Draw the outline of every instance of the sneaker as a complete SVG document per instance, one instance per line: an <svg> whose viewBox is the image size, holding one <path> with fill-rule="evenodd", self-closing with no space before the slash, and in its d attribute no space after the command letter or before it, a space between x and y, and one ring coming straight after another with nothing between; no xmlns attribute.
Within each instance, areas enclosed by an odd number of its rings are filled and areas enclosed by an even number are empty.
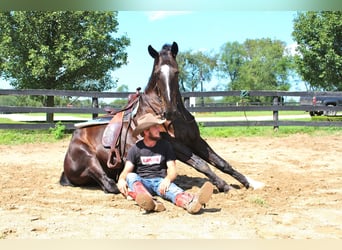
<svg viewBox="0 0 342 250"><path fill-rule="evenodd" d="M203 205L207 203L210 199L213 192L213 185L209 182L205 182L198 192L194 195L193 199L190 201L186 208L189 213L194 214L198 213Z"/></svg>
<svg viewBox="0 0 342 250"><path fill-rule="evenodd" d="M136 199L135 199L138 205L143 209L148 212L153 212L151 211L159 212L163 211L166 209L164 205L161 202L157 201L154 200L151 195L144 193L140 193L136 195Z"/></svg>

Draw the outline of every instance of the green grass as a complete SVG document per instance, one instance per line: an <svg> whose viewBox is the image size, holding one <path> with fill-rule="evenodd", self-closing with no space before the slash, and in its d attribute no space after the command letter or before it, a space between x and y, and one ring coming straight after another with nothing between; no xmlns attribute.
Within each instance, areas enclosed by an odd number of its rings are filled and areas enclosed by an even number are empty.
<svg viewBox="0 0 342 250"><path fill-rule="evenodd" d="M71 134L65 133L63 126L59 126L58 122L54 128L39 130L17 129L0 129L0 145L17 145L31 143L51 142L55 142L62 139L70 138ZM23 124L23 122L12 122L11 120L0 118L0 123L14 123L18 124L19 123Z"/></svg>
<svg viewBox="0 0 342 250"><path fill-rule="evenodd" d="M278 137L296 134L307 134L311 136L320 136L329 135L342 136L342 128L336 127L325 127L321 128L315 127L284 127L279 128L278 132L274 132L272 127L204 127L200 127L201 136L204 138L226 138L249 137ZM16 145L32 143L55 142L61 139L70 139L71 134L66 133L58 140L52 130L8 130L0 129L0 145Z"/></svg>
<svg viewBox="0 0 342 250"><path fill-rule="evenodd" d="M55 118L57 116L64 116L75 117L79 118L92 119L92 115L91 114L87 114L71 113L54 113ZM28 113L24 115L31 116L44 116L45 118L46 114L47 113Z"/></svg>
<svg viewBox="0 0 342 250"><path fill-rule="evenodd" d="M0 123L6 124L10 124L19 123L16 121L14 121L10 119L6 118L0 118Z"/></svg>
<svg viewBox="0 0 342 250"><path fill-rule="evenodd" d="M307 127L287 126L279 127L278 131L274 131L272 126L267 126L263 127L263 126L258 127L254 126L252 127L200 127L201 136L205 138L220 138L243 137L259 137L257 136L266 137L275 137L286 136L294 134L307 134L313 136L318 136L331 135L342 136L342 128L338 127Z"/></svg>
<svg viewBox="0 0 342 250"><path fill-rule="evenodd" d="M71 136L71 134L64 134L63 135L64 131L59 131L59 127L55 127L48 130L39 130L17 129L0 129L0 145L17 145L31 143L51 142L55 142L61 139L67 138ZM29 124L29 122L23 122L13 121L10 119L4 118L0 118L0 123L13 124Z"/></svg>
<svg viewBox="0 0 342 250"><path fill-rule="evenodd" d="M315 121L342 121L342 116L329 117L325 116L315 116L310 118L312 119L310 120Z"/></svg>
<svg viewBox="0 0 342 250"><path fill-rule="evenodd" d="M268 207L267 203L266 202L263 198L259 197L254 197L250 198L250 201L253 203L262 207Z"/></svg>
<svg viewBox="0 0 342 250"><path fill-rule="evenodd" d="M246 115L247 117L252 116L272 116L274 112L270 111L248 111L244 112L242 111L238 111L236 112L220 112L200 113L195 113L194 117L243 117ZM281 115L301 115L306 114L305 112L301 111L282 111L278 113Z"/></svg>
<svg viewBox="0 0 342 250"><path fill-rule="evenodd" d="M199 126L202 138L220 138L243 137L277 137L286 136L294 134L307 134L311 136L318 136L331 135L342 136L342 127L311 127L289 126L281 126L276 133L271 126L230 127L207 127ZM59 131L49 130L8 130L0 129L0 144L7 145L47 142L57 142L56 134L60 134ZM244 116L244 112L219 112L221 113L205 114L201 114L201 117L206 116L208 117L221 115L224 116ZM342 117L329 117L321 116L312 118L313 121L342 121ZM258 112L247 112L247 116L258 115L269 115L270 111L262 111ZM0 118L0 123L23 123L4 118ZM288 112L282 112L282 114L303 114L303 111L290 111ZM79 117L89 117L89 114L66 114L69 115L76 115ZM71 133L62 135L61 139L70 138ZM34 115L44 115L43 113L41 114L31 114ZM312 120L309 118L304 120Z"/></svg>
<svg viewBox="0 0 342 250"><path fill-rule="evenodd" d="M33 143L50 142L55 142L59 140L57 139L56 139L54 134L47 130L8 130L0 129L0 144L3 145L16 145ZM66 135L63 137L67 137L70 135Z"/></svg>

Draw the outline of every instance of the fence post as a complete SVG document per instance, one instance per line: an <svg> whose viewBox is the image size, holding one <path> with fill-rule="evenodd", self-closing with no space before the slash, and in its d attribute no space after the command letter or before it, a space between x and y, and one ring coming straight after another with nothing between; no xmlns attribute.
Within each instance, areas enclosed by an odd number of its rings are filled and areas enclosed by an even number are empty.
<svg viewBox="0 0 342 250"><path fill-rule="evenodd" d="M98 108L99 106L98 102L98 98L96 97L92 97L92 107L94 108ZM92 115L92 119L94 119L98 117L98 114L97 113L93 113Z"/></svg>
<svg viewBox="0 0 342 250"><path fill-rule="evenodd" d="M274 126L273 128L275 132L277 132L279 128L278 122L279 120L279 113L278 109L274 109L276 110L273 110L273 116ZM278 106L279 104L279 96L274 96L273 99L273 106Z"/></svg>

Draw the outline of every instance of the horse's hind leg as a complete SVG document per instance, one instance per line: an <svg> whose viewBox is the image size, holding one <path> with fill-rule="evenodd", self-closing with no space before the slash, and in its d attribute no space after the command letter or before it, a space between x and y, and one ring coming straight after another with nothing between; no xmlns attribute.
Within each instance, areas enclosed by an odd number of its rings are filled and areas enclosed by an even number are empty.
<svg viewBox="0 0 342 250"><path fill-rule="evenodd" d="M59 183L61 184L59 185L66 186L75 186L74 184L70 182L70 181L65 174L64 170L61 175Z"/></svg>
<svg viewBox="0 0 342 250"><path fill-rule="evenodd" d="M96 157L97 156L93 156L88 159L88 168L87 175L93 179L102 189L105 193L112 193L116 194L120 193L120 192L116 185L115 180L114 180L107 175L107 174L103 169L99 161Z"/></svg>
<svg viewBox="0 0 342 250"><path fill-rule="evenodd" d="M114 180L109 178L107 174L102 167L95 153L91 151L87 145L83 144L84 145L69 148L69 150L65 158L64 163L64 173L62 174L60 182L62 183L66 183L67 185L72 184L76 186L85 186L97 183L101 187L104 192L109 193L113 193L117 194L119 191Z"/></svg>

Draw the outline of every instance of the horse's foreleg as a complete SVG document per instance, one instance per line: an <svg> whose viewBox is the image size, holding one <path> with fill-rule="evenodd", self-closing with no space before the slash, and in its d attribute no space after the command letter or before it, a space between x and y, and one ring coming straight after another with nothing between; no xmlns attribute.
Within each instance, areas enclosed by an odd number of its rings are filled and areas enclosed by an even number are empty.
<svg viewBox="0 0 342 250"><path fill-rule="evenodd" d="M212 183L217 187L220 192L228 192L232 187L214 173L206 162L198 156L193 153L191 149L184 145L176 142L177 141L173 141L172 144L174 148L177 159L193 167L193 168L207 176Z"/></svg>
<svg viewBox="0 0 342 250"><path fill-rule="evenodd" d="M228 192L232 187L214 173L206 162L198 156L194 154L192 154L190 158L189 157L186 161L182 161L184 162L191 166L198 171L206 175L213 184L217 187L220 192Z"/></svg>
<svg viewBox="0 0 342 250"><path fill-rule="evenodd" d="M209 152L208 158L208 162L223 172L228 174L234 178L241 183L244 187L249 188L250 186L250 182L249 184L247 177L242 174L233 168L228 162L223 159L218 155L210 148L208 148L208 154Z"/></svg>
<svg viewBox="0 0 342 250"><path fill-rule="evenodd" d="M196 152L199 156L217 168L223 172L228 174L234 178L247 188L251 187L255 189L261 188L264 184L260 182L258 182L250 178L245 176L233 168L228 162L223 159L208 145L206 141L201 138L200 140L199 140L195 143L197 151Z"/></svg>

